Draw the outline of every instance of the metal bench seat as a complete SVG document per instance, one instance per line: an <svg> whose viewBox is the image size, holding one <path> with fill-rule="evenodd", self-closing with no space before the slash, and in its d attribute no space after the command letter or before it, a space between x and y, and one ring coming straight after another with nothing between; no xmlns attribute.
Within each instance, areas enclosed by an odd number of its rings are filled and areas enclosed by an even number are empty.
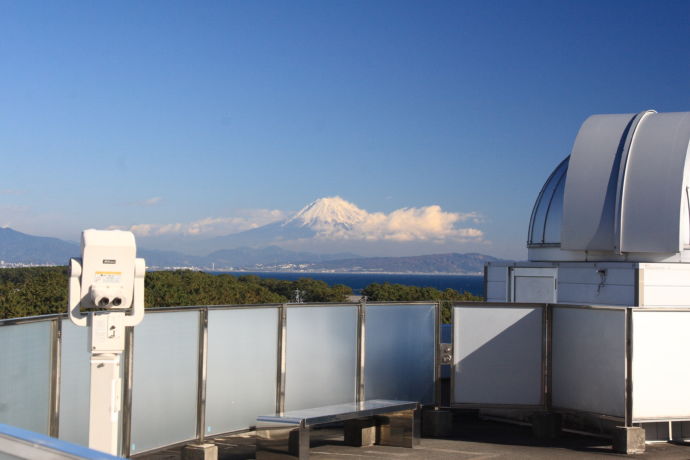
<svg viewBox="0 0 690 460"><path fill-rule="evenodd" d="M328 423L345 422L345 443L351 445L369 445L374 443L391 446L412 447L419 442L419 403L411 401L381 400L369 400L358 403L349 403L290 411L281 414L261 416L257 418L256 435L256 460L293 459L305 460L309 458L310 427Z"/></svg>

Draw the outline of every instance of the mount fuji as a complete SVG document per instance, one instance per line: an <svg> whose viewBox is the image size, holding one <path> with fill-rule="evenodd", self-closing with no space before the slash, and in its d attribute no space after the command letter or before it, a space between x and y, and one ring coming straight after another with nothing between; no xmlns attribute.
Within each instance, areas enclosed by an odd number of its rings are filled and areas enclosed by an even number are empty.
<svg viewBox="0 0 690 460"><path fill-rule="evenodd" d="M264 247L274 245L283 246L287 243L307 240L315 238L324 239L348 238L348 233L353 231L356 226L363 223L368 213L353 204L337 196L317 199L303 208L293 216L284 220L241 232L197 241L194 249L195 253L207 253L217 248L232 249L242 247Z"/></svg>
<svg viewBox="0 0 690 460"><path fill-rule="evenodd" d="M370 213L337 196L317 199L289 218L239 233L210 238L195 238L171 240L158 239L156 247L148 244L161 237L138 238L139 251L151 267L176 267L183 266L255 269L261 270L278 269L322 270L333 271L456 273L477 273L486 261L497 260L492 257L474 253L458 254L454 247L444 246L429 236L440 235L460 244L465 236L471 241L480 230L456 228L454 224L467 218L455 213L444 213L437 205L421 208L406 208L388 213ZM11 263L65 263L68 257L79 253L77 243L23 234L10 229L0 229L0 258Z"/></svg>

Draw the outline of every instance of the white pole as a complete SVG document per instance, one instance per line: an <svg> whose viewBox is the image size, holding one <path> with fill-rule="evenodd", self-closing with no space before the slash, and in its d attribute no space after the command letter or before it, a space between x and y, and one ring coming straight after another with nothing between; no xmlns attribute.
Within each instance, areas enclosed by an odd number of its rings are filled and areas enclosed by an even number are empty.
<svg viewBox="0 0 690 460"><path fill-rule="evenodd" d="M120 354L95 354L91 356L90 367L91 380L90 391L89 447L98 450L114 455L118 454L119 415L121 406Z"/></svg>

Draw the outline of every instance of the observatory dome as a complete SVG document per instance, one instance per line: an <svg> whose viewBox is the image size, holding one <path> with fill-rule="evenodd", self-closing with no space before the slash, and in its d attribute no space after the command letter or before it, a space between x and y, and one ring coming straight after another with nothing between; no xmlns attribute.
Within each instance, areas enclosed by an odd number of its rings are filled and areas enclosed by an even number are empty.
<svg viewBox="0 0 690 460"><path fill-rule="evenodd" d="M530 261L596 260L654 262L690 262L690 216L689 207L690 165L687 159L690 146L690 112L660 113L651 110L635 114L595 115L585 120L578 133L571 154L558 165L541 189L531 214L527 243Z"/></svg>
<svg viewBox="0 0 690 460"><path fill-rule="evenodd" d="M557 167L551 174L542 188L533 209L530 221L528 236L528 246L560 246L563 199L565 185L565 181L569 160L569 156L557 166Z"/></svg>

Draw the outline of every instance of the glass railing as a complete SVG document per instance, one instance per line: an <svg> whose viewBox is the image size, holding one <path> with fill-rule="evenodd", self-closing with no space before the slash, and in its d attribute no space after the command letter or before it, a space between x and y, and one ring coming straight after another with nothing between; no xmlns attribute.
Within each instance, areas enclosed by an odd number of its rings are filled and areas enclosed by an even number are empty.
<svg viewBox="0 0 690 460"><path fill-rule="evenodd" d="M436 404L440 393L437 344L439 340L439 304L427 303L286 304L165 308L148 310L143 323L127 331L122 370L122 399L120 453L125 457L188 441L203 441L204 437L251 429L258 416L289 410L373 399L415 400L425 404ZM85 446L88 442L89 353L87 349L87 329L74 326L63 314L0 321L0 422Z"/></svg>
<svg viewBox="0 0 690 460"><path fill-rule="evenodd" d="M650 423L668 424L690 420L690 399L687 393L690 382L690 367L684 364L690 351L690 308L659 308L547 304L487 303L456 303L453 307L453 329L452 406L459 408L527 409L595 416L627 426Z"/></svg>

